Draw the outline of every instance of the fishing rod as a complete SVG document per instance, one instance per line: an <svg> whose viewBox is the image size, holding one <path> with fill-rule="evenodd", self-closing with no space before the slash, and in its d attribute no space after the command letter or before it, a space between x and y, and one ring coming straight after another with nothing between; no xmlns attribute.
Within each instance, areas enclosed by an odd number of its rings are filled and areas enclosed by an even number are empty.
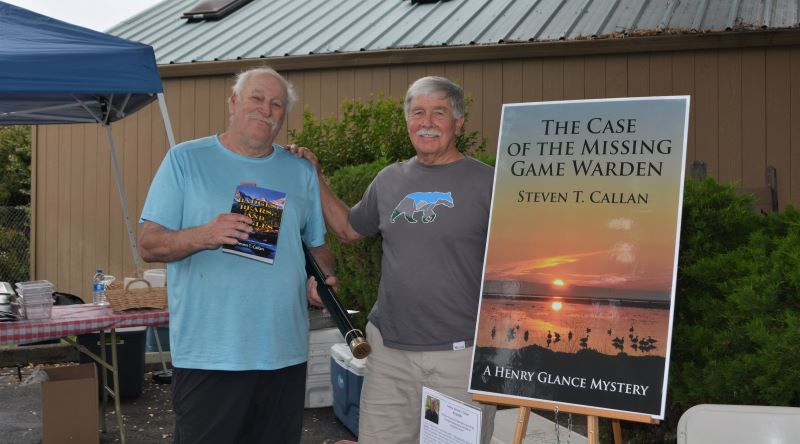
<svg viewBox="0 0 800 444"><path fill-rule="evenodd" d="M317 284L317 290L324 304L344 338L354 357L358 359L366 358L371 351L371 347L367 341L363 332L359 329L355 328L348 312L339 298L334 288L325 283L327 277L305 244L303 244L303 249L305 257L307 275L315 277Z"/></svg>

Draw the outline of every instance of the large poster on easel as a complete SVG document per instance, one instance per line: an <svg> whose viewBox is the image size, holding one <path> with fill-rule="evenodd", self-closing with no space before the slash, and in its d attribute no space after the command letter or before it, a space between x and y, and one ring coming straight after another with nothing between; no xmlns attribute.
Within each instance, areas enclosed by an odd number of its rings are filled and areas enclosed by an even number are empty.
<svg viewBox="0 0 800 444"><path fill-rule="evenodd" d="M663 420L664 413L675 289L689 105L687 96L549 102L503 105L493 197L469 392L518 399L528 399L648 415Z"/></svg>

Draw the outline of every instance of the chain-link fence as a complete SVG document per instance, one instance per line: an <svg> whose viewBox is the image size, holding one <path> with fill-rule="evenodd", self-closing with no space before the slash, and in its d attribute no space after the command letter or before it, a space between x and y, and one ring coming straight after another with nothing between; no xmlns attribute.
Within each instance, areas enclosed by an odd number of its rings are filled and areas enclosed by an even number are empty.
<svg viewBox="0 0 800 444"><path fill-rule="evenodd" d="M0 281L11 283L29 280L30 211L30 207L6 207L0 206Z"/></svg>

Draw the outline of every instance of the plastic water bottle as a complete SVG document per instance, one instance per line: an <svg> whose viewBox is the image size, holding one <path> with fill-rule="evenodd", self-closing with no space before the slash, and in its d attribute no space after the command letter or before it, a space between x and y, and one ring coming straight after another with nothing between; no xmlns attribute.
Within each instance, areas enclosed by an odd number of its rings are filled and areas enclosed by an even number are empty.
<svg viewBox="0 0 800 444"><path fill-rule="evenodd" d="M93 278L93 286L92 290L93 294L93 304L103 306L108 304L105 295L105 286L104 279L105 277L102 269L97 269L95 274Z"/></svg>

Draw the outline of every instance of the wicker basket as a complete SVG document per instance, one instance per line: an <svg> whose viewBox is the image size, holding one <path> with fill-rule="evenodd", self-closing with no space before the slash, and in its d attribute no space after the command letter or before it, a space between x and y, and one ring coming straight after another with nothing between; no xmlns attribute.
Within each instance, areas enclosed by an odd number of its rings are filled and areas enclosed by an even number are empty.
<svg viewBox="0 0 800 444"><path fill-rule="evenodd" d="M111 284L106 288L105 293L106 298L113 312L118 312L131 309L147 308L164 309L167 307L167 291L166 287L152 287L148 281L143 279L132 279L125 287L119 282L115 282ZM135 282L144 282L148 288L128 288Z"/></svg>

